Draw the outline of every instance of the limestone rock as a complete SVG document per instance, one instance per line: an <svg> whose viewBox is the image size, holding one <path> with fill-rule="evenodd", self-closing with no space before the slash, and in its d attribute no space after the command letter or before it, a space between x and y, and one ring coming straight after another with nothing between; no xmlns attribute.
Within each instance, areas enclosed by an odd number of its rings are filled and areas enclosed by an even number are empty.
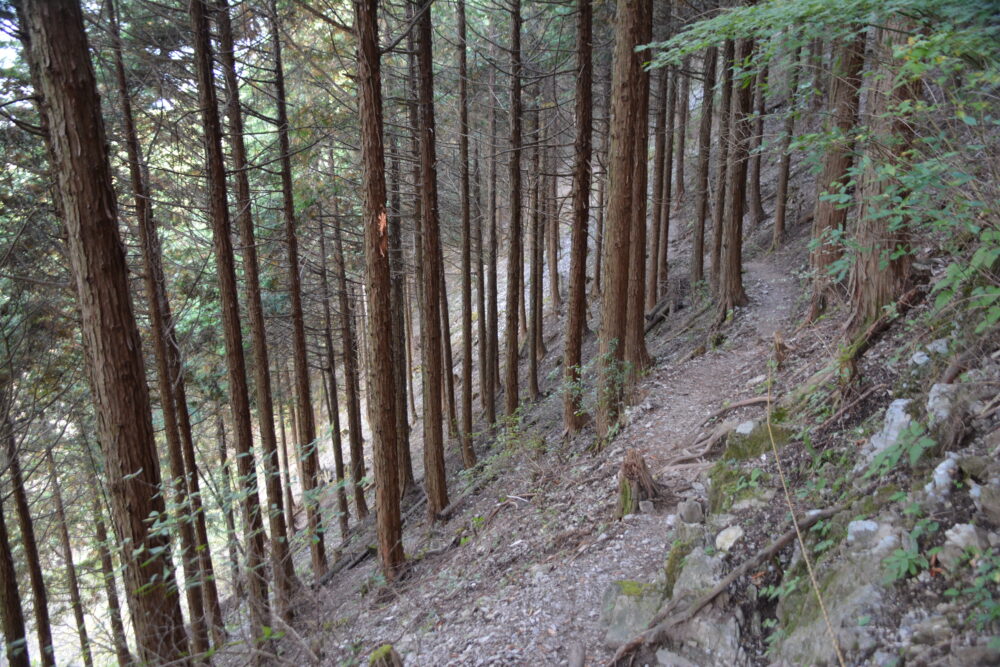
<svg viewBox="0 0 1000 667"><path fill-rule="evenodd" d="M945 532L946 541L938 555L939 561L946 570L953 570L960 565L964 556L969 549L982 551L990 547L985 531L971 524L956 524Z"/></svg>
<svg viewBox="0 0 1000 667"><path fill-rule="evenodd" d="M611 584L604 595L600 619L602 625L606 626L605 645L610 648L617 648L646 628L664 602L665 594L662 586L626 580L621 580Z"/></svg>
<svg viewBox="0 0 1000 667"><path fill-rule="evenodd" d="M727 553L744 534L743 528L737 525L725 529L716 536L715 542L716 548Z"/></svg>
<svg viewBox="0 0 1000 667"><path fill-rule="evenodd" d="M896 399L890 405L886 412L883 427L880 432L873 436L860 453L858 469L864 468L880 453L898 442L901 434L912 423L913 419L908 412L908 406L912 403L911 399Z"/></svg>
<svg viewBox="0 0 1000 667"><path fill-rule="evenodd" d="M678 504L677 509L677 514L684 523L692 524L696 524L700 523L704 520L704 516L702 508L699 502L695 501L685 501Z"/></svg>

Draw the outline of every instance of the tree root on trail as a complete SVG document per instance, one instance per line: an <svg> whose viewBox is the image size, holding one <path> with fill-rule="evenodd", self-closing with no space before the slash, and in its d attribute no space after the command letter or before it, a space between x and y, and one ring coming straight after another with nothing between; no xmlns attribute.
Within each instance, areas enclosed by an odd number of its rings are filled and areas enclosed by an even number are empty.
<svg viewBox="0 0 1000 667"><path fill-rule="evenodd" d="M727 406L722 407L714 412L702 422L702 427L711 421L735 409L761 404L765 404L772 401L772 397L766 396L759 396L742 400Z"/></svg>
<svg viewBox="0 0 1000 667"><path fill-rule="evenodd" d="M670 639L672 630L676 627L690 620L738 579L763 562L775 556L796 538L797 532L794 526L776 540L737 567L710 591L690 604L681 611L676 611L680 601L673 600L660 610L649 624L647 629L621 646L611 660L607 663L607 667L615 667L643 646L661 644ZM798 522L799 531L806 531L818 522L829 518L845 510L850 503L845 503L817 512L805 517ZM865 496L875 485L871 485L860 493Z"/></svg>

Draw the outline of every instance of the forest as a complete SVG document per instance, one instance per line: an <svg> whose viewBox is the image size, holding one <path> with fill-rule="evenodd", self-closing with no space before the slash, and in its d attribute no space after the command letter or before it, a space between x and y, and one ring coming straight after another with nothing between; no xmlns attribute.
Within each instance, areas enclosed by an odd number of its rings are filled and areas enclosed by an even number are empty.
<svg viewBox="0 0 1000 667"><path fill-rule="evenodd" d="M0 0L0 627L5 665L796 665L1000 665L1000 5L986 0Z"/></svg>

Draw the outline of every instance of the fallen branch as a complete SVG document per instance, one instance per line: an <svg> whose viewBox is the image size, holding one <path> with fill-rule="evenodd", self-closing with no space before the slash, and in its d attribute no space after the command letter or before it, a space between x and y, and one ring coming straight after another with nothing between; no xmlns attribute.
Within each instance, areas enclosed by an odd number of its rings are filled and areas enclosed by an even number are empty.
<svg viewBox="0 0 1000 667"><path fill-rule="evenodd" d="M776 540L745 561L722 580L710 591L679 612L675 613L679 600L673 600L655 615L647 629L620 647L611 660L607 663L608 667L615 667L623 659L645 645L661 643L669 638L670 631L675 627L690 620L700 611L728 588L732 583L781 551L796 538L797 532L794 526ZM818 522L831 517L843 511L849 506L847 502L812 514L798 522L799 531L805 531ZM874 483L860 493L865 496L875 487Z"/></svg>
<svg viewBox="0 0 1000 667"><path fill-rule="evenodd" d="M884 388L886 386L880 383L871 387L849 403L840 408L835 414L826 420L815 429L815 431L821 431L826 427L840 419L845 413L857 405L877 390Z"/></svg>
<svg viewBox="0 0 1000 667"><path fill-rule="evenodd" d="M745 399L719 409L714 412L702 422L702 427L711 421L731 411L739 408L768 403L771 399L767 395Z"/></svg>

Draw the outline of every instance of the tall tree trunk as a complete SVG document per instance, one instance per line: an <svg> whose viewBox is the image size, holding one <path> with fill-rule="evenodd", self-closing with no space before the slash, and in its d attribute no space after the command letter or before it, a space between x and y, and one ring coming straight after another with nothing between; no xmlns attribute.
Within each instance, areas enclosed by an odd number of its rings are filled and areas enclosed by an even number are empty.
<svg viewBox="0 0 1000 667"><path fill-rule="evenodd" d="M46 134L66 229L71 268L80 307L83 343L92 392L98 416L98 432L107 465L107 475L120 542L131 545L125 564L126 586L133 612L135 632L142 659L151 663L184 662L189 655L167 536L150 531L147 519L152 513L163 514L164 506L141 345L129 294L125 256L119 234L117 209L98 95L80 5L72 0L23 0L17 6L26 52L45 124L63 130Z"/></svg>
<svg viewBox="0 0 1000 667"><path fill-rule="evenodd" d="M786 216L788 201L788 190L791 160L790 146L793 133L798 95L797 94L800 71L799 61L801 52L801 46L797 46L791 56L789 67L789 107L786 111L783 128L783 133L779 149L778 177L772 240L772 250L776 250L784 244L786 230Z"/></svg>
<svg viewBox="0 0 1000 667"><path fill-rule="evenodd" d="M219 59L222 65L227 96L226 103L235 187L236 221L240 237L255 383L255 392L267 501L272 565L275 581L276 606L283 618L289 621L291 600L297 581L289 545L289 535L284 512L284 503L276 438L267 336L262 303L258 261L248 174L248 162L244 139L244 129L228 0L217 0L219 5L216 15L220 42Z"/></svg>
<svg viewBox="0 0 1000 667"><path fill-rule="evenodd" d="M5 519L5 512L0 499L0 620L2 624L6 658L9 667L30 667L31 663L28 648L27 635L10 540Z"/></svg>
<svg viewBox="0 0 1000 667"><path fill-rule="evenodd" d="M694 232L690 270L691 285L695 285L704 279L704 245L706 226L709 208L709 180L712 134L712 122L718 48L713 46L706 49L704 57L703 74L702 104L698 140L699 160L696 180L697 196L694 224Z"/></svg>
<svg viewBox="0 0 1000 667"><path fill-rule="evenodd" d="M295 505L292 491L290 462L288 452L282 393L280 382L281 374L276 371L274 375L276 386L278 414L277 413L280 437L279 459L281 468L286 529L290 538L296 534L295 517Z"/></svg>
<svg viewBox="0 0 1000 667"><path fill-rule="evenodd" d="M558 113L552 113L552 128L549 134L551 144L545 151L548 166L545 170L548 193L544 195L547 213L545 220L545 230L547 262L549 270L549 290L553 312L557 316L562 306L559 277L560 231L558 211L558 139L559 133L557 125ZM552 109L559 109L556 90L556 77L551 77L550 105ZM539 327L539 337L543 333ZM544 342L541 347L544 351Z"/></svg>
<svg viewBox="0 0 1000 667"><path fill-rule="evenodd" d="M476 275L477 295L477 331L479 366L480 399L482 407L486 410L486 369L488 361L488 353L486 319L486 273L484 245L484 207L482 199L482 175L479 146L478 140L475 147L474 160L473 199L476 203L476 219L472 250Z"/></svg>
<svg viewBox="0 0 1000 667"><path fill-rule="evenodd" d="M399 471L399 487L401 496L415 484L409 439L410 425L407 416L407 387L408 369L406 348L408 344L405 322L405 301L404 290L405 272L402 245L400 183L401 185L399 154L395 133L391 137L390 151L392 156L390 166L390 208L388 220L391 285L390 292L392 303L392 339L393 367L396 380L396 404L395 408L398 451L397 460Z"/></svg>
<svg viewBox="0 0 1000 667"><path fill-rule="evenodd" d="M217 406L215 417L217 451L219 459L219 467L222 480L222 507L226 528L226 539L230 568L230 574L237 599L242 600L245 595L245 582L241 574L238 538L232 500L234 493L227 446L225 421L221 407ZM294 520L292 526L294 530Z"/></svg>
<svg viewBox="0 0 1000 667"><path fill-rule="evenodd" d="M496 422L496 391L499 380L498 280L497 267L498 242L497 237L497 145L498 141L496 104L489 104L490 152L488 174L488 183L489 191L487 208L488 216L486 255L486 296L487 362L481 373L485 405L485 420L490 427ZM490 68L489 81L489 89L491 98L496 96L495 68Z"/></svg>
<svg viewBox="0 0 1000 667"><path fill-rule="evenodd" d="M721 65L723 71L719 117L718 161L715 200L715 208L713 214L713 229L710 282L713 293L718 295L721 272L720 264L724 221L726 213L728 171L730 159L732 126L731 117L733 86L733 70L735 54L735 42L731 39L727 39L724 44Z"/></svg>
<svg viewBox="0 0 1000 667"><path fill-rule="evenodd" d="M471 215L469 155L468 84L465 8L464 0L458 1L459 59L459 102L460 128L459 145L462 242L462 332L463 345L460 440L464 467L468 469L475 465L476 458L472 445L472 294L471 242L472 238Z"/></svg>
<svg viewBox="0 0 1000 667"><path fill-rule="evenodd" d="M636 374L649 366L651 361L645 342L645 281L647 245L646 240L648 188L648 116L650 75L642 65L642 56L634 55L638 72L633 84L638 86L634 141L634 157L632 163L632 194L629 263L627 317L624 358L628 367L629 383L635 380ZM634 35L639 45L650 42L652 38L652 0L640 0L638 9L642 12L639 22L640 32ZM662 258L665 262L666 252Z"/></svg>
<svg viewBox="0 0 1000 667"><path fill-rule="evenodd" d="M746 197L748 157L752 130L752 124L749 114L751 110L752 98L751 86L745 80L733 80L733 103L731 123L731 147L728 155L726 216L722 234L721 271L719 285L719 308L718 321L722 323L732 308L745 304L747 299L742 280L742 229ZM743 38L739 44L736 62L747 63L753 54L753 40Z"/></svg>
<svg viewBox="0 0 1000 667"><path fill-rule="evenodd" d="M457 415L454 380L454 364L451 340L451 322L449 308L446 275L443 258L443 248L441 244L439 233L438 252L438 269L440 293L440 310L442 339L443 371L442 377L443 381L442 389L444 393L448 416L447 420L449 437L458 438Z"/></svg>
<svg viewBox="0 0 1000 667"><path fill-rule="evenodd" d="M899 181L886 176L886 168L902 162L913 143L915 135L913 127L902 114L901 105L919 99L920 81L913 81L897 84L897 75L904 62L894 57L894 50L905 42L912 26L904 20L894 19L887 26L877 30L875 56L878 69L868 91L867 112L869 133L865 164L858 191L859 211L855 239L858 245L857 256L852 266L850 285L852 309L848 330L851 334L858 335L905 291L910 275L911 263L909 222L898 213L887 215L896 200L907 195Z"/></svg>
<svg viewBox="0 0 1000 667"><path fill-rule="evenodd" d="M521 164L522 123L521 80L522 73L521 50L521 20L520 0L514 0L511 4L511 41L510 140L509 173L510 203L509 248L507 274L507 292L505 372L504 390L505 394L505 415L512 416L520 404L518 374L519 349L518 342L518 312L523 279Z"/></svg>
<svg viewBox="0 0 1000 667"><path fill-rule="evenodd" d="M321 281L323 296L325 362L324 367L328 382L327 395L327 403L331 434L331 443L334 457L337 492L338 518L340 533L343 540L347 540L349 516L347 493L345 486L345 468L342 447L338 390L335 366L336 362L332 337L332 321L330 299L330 291L327 272L327 258L325 236L325 229L321 223L320 233ZM405 413L405 403L403 407Z"/></svg>
<svg viewBox="0 0 1000 667"><path fill-rule="evenodd" d="M575 97L575 124L576 130L572 193L573 211L566 339L564 350L564 424L569 433L576 433L582 425L582 392L579 387L583 332L586 324L586 268L591 176L593 107L592 92L593 65L592 60L592 19L593 11L592 0L578 0L577 27L577 73Z"/></svg>
<svg viewBox="0 0 1000 667"><path fill-rule="evenodd" d="M418 97L420 132L420 165L423 257L424 265L423 297L425 326L421 342L426 354L424 400L424 462L428 517L432 522L448 503L445 470L442 424L442 372L452 373L452 368L442 368L442 334L440 314L442 303L440 242L436 161L436 140L433 95L432 29L430 0L416 0L416 31L418 75Z"/></svg>
<svg viewBox="0 0 1000 667"><path fill-rule="evenodd" d="M652 201L652 214L650 248L650 257L646 277L646 311L652 310L658 298L659 272L660 231L663 196L664 192L663 183L665 139L665 129L667 106L668 69L664 68L660 71L654 133L654 152L653 163L654 167Z"/></svg>
<svg viewBox="0 0 1000 667"><path fill-rule="evenodd" d="M55 506L57 525L63 556L64 565L66 570L67 583L72 609L80 643L81 654L85 665L89 667L93 666L93 659L90 642L87 630L76 567L73 558L73 552L68 527L62 493L55 462L51 449L45 451L50 479L52 483L52 493Z"/></svg>
<svg viewBox="0 0 1000 667"><path fill-rule="evenodd" d="M392 331L391 282L382 125L382 110L377 0L365 0L355 5L358 46L358 109L360 121L364 195L363 204L364 238L369 309L368 330L374 332ZM399 496L399 474L397 466L395 375L391 336L373 335L369 369L374 387L368 398L372 405L372 423L378 551L383 574L390 583L396 578L404 562Z"/></svg>
<svg viewBox="0 0 1000 667"><path fill-rule="evenodd" d="M753 130L750 148L749 179L748 187L749 191L750 224L752 229L758 228L763 222L766 216L762 203L761 184L761 177L762 159L761 151L764 141L764 119L766 111L766 95L769 68L766 64L757 74L754 87L753 100L755 115L753 119Z"/></svg>
<svg viewBox="0 0 1000 667"><path fill-rule="evenodd" d="M270 627L270 614L265 573L263 567L265 546L263 526L256 483L256 469L253 445L249 398L232 243L232 232L227 203L226 182L222 146L222 131L218 113L209 25L203 0L193 0L189 5L194 36L195 60L204 134L205 162L209 188L209 215L212 225L214 250L225 345L231 408L233 420L243 519L246 535L247 571L252 629L255 637L262 636L265 627Z"/></svg>
<svg viewBox="0 0 1000 667"><path fill-rule="evenodd" d="M196 654L204 654L210 647L203 588L205 581L199 565L199 550L190 511L187 480L189 474L197 475L195 470L187 470L183 456L177 412L186 408L175 401L175 386L171 376L172 359L169 341L173 335L159 240L153 217L152 200L143 172L141 153L133 118L131 102L124 66L117 18L114 4L109 2L116 74L131 183L143 262L143 276L148 305L161 408L171 476L170 484L176 509L176 528L180 539L182 568L186 582L185 591L191 628L192 648Z"/></svg>
<svg viewBox="0 0 1000 667"><path fill-rule="evenodd" d="M674 175L676 132L678 126L676 116L678 93L676 69L669 78L666 107L665 130L664 164L661 174L662 179L659 224L660 228L657 235L659 246L657 253L658 264L656 289L658 298L668 292L669 276L669 259L670 221L673 210L674 190L673 175Z"/></svg>
<svg viewBox="0 0 1000 667"><path fill-rule="evenodd" d="M353 309L349 298L341 228L342 222L338 216L337 201L335 197L334 202L334 236L339 288L340 314L345 377L345 391L347 404L350 451L351 478L357 516L360 521L368 516L369 511L361 482L366 475L363 445L359 389L359 372L357 358L357 343L355 334Z"/></svg>
<svg viewBox="0 0 1000 667"><path fill-rule="evenodd" d="M528 398L533 401L537 400L540 394L538 379L539 337L537 333L541 326L541 312L540 283L542 279L542 229L540 192L542 188L543 177L540 159L540 146L542 142L540 130L540 99L536 94L534 111L529 111L529 120L533 120L533 126L529 133L529 139L532 145L531 162L531 171L532 177L529 195L530 229L530 256L528 294L529 307L528 348Z"/></svg>
<svg viewBox="0 0 1000 667"><path fill-rule="evenodd" d="M677 82L676 86L677 96L676 152L674 173L675 177L675 184L673 194L673 204L675 211L679 212L685 195L685 168L687 126L689 114L690 86L690 79L687 73L690 66L690 59L685 56L677 73Z"/></svg>
<svg viewBox="0 0 1000 667"><path fill-rule="evenodd" d="M95 481L91 480L90 487L92 502L92 517L94 522L96 546L100 563L102 582L104 586L114 651L120 667L125 667L133 664L134 660L128 647L116 582L116 572L111 551L109 547L109 538L104 520L104 511L102 507L100 492Z"/></svg>
<svg viewBox="0 0 1000 667"><path fill-rule="evenodd" d="M853 128L857 119L866 36L866 31L861 31L852 39L839 41L834 48L834 60L831 70L828 103L829 117L828 130L835 134L825 153L822 170L817 182L817 198L813 215L811 264L814 275L809 319L813 320L825 311L832 284L829 273L831 267L842 255L843 247L839 238L847 218L847 207L825 198L824 194L842 194L848 180L848 174L853 164Z"/></svg>
<svg viewBox="0 0 1000 667"><path fill-rule="evenodd" d="M610 127L610 142L607 166L608 178L608 207L605 234L607 247L603 259L604 285L602 289L602 311L599 335L598 400L596 424L598 438L605 439L617 421L623 400L623 364L628 311L631 228L635 222L633 207L635 193L633 188L635 155L640 103L642 99L639 65L633 49L646 29L642 26L647 0L617 4L613 64Z"/></svg>
<svg viewBox="0 0 1000 667"><path fill-rule="evenodd" d="M300 416L300 442L304 475L303 481L307 496L305 504L310 538L310 549L314 578L318 580L326 573L327 565L321 510L316 502L308 498L308 493L316 488L319 462L306 344L298 250L298 238L291 165L291 156L280 30L280 25L276 0L269 0L269 14L274 62L276 114L282 189L283 214L288 258L289 291L291 298L292 340L296 392Z"/></svg>

